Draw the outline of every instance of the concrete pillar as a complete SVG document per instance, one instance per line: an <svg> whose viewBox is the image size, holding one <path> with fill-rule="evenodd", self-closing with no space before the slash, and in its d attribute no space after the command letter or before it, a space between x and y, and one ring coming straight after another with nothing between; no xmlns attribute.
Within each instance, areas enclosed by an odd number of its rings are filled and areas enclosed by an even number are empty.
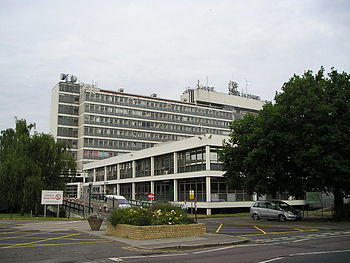
<svg viewBox="0 0 350 263"><path fill-rule="evenodd" d="M206 202L211 202L211 177L207 176L206 179Z"/></svg>
<svg viewBox="0 0 350 263"><path fill-rule="evenodd" d="M206 145L208 146L205 146L205 150L206 156L205 154L206 160L205 160L206 162L206 169L207 171L210 170L210 146Z"/></svg>
<svg viewBox="0 0 350 263"><path fill-rule="evenodd" d="M178 167L177 158L177 154L178 153L174 152L174 174L177 174L178 172Z"/></svg>
<svg viewBox="0 0 350 263"><path fill-rule="evenodd" d="M117 184L116 187L117 195L120 195L120 184Z"/></svg>
<svg viewBox="0 0 350 263"><path fill-rule="evenodd" d="M107 181L107 166L104 166L104 181Z"/></svg>
<svg viewBox="0 0 350 263"><path fill-rule="evenodd" d="M178 200L178 180L176 179L173 180L174 186L174 202L177 202Z"/></svg>
<svg viewBox="0 0 350 263"><path fill-rule="evenodd" d="M96 168L94 168L93 171L93 182L96 182Z"/></svg>
<svg viewBox="0 0 350 263"><path fill-rule="evenodd" d="M151 157L151 176L154 176L154 157Z"/></svg>
<svg viewBox="0 0 350 263"><path fill-rule="evenodd" d="M136 200L136 184L134 183L132 183L132 200Z"/></svg>
<svg viewBox="0 0 350 263"><path fill-rule="evenodd" d="M136 178L136 161L132 161L132 178Z"/></svg>
<svg viewBox="0 0 350 263"><path fill-rule="evenodd" d="M149 182L151 183L151 190L150 188L151 192L152 193L154 194L154 181Z"/></svg>
<svg viewBox="0 0 350 263"><path fill-rule="evenodd" d="M117 180L120 180L120 164L117 164L117 169L116 167L117 171Z"/></svg>
<svg viewBox="0 0 350 263"><path fill-rule="evenodd" d="M209 215L211 215L211 208L207 208L206 210L206 214Z"/></svg>

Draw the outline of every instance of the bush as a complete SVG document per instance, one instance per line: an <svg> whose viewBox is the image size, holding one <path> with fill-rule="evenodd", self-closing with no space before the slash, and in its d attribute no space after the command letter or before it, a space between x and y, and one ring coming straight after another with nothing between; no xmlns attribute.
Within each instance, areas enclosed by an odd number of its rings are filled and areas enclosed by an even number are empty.
<svg viewBox="0 0 350 263"><path fill-rule="evenodd" d="M187 217L187 213L179 207L173 205L169 203L163 203L159 204L155 204L149 208L136 207L138 208L116 209L114 210L109 218L110 223L114 226L118 224L127 224L140 226L153 225L163 225L182 224L186 224L195 223L192 219Z"/></svg>

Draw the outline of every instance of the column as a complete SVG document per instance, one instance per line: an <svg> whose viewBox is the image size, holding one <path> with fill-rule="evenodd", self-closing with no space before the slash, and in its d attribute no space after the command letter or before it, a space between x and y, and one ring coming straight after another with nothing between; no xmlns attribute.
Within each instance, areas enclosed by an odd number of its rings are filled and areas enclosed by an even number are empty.
<svg viewBox="0 0 350 263"><path fill-rule="evenodd" d="M205 148L206 158L206 169L207 171L210 170L210 146L207 145Z"/></svg>
<svg viewBox="0 0 350 263"><path fill-rule="evenodd" d="M96 182L96 168L94 168L93 171L93 182Z"/></svg>
<svg viewBox="0 0 350 263"><path fill-rule="evenodd" d="M132 183L132 200L136 200L136 184L134 183Z"/></svg>
<svg viewBox="0 0 350 263"><path fill-rule="evenodd" d="M209 215L211 215L211 208L207 208L206 210L206 214Z"/></svg>
<svg viewBox="0 0 350 263"><path fill-rule="evenodd" d="M136 176L136 161L132 161L132 178L135 178Z"/></svg>
<svg viewBox="0 0 350 263"><path fill-rule="evenodd" d="M178 180L176 179L173 180L174 186L174 202L177 202L178 200Z"/></svg>
<svg viewBox="0 0 350 263"><path fill-rule="evenodd" d="M207 176L206 179L206 202L211 202L211 177Z"/></svg>
<svg viewBox="0 0 350 263"><path fill-rule="evenodd" d="M116 167L117 171L117 180L120 180L120 164L117 164L117 169ZM119 184L118 183L118 185L119 185Z"/></svg>
<svg viewBox="0 0 350 263"><path fill-rule="evenodd" d="M154 181L149 182L151 183L151 190L150 188L151 192L152 193L154 194Z"/></svg>
<svg viewBox="0 0 350 263"><path fill-rule="evenodd" d="M151 157L151 176L154 176L154 157Z"/></svg>
<svg viewBox="0 0 350 263"><path fill-rule="evenodd" d="M177 154L178 153L174 152L174 174L177 174L178 172L178 167L177 158Z"/></svg>
<svg viewBox="0 0 350 263"><path fill-rule="evenodd" d="M116 187L117 193L117 195L120 195L120 184L118 183Z"/></svg>

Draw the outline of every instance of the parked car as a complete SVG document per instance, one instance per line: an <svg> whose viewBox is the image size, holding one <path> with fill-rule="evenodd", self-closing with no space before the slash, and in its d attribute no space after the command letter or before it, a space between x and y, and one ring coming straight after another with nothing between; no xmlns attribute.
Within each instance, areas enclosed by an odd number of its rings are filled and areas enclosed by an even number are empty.
<svg viewBox="0 0 350 263"><path fill-rule="evenodd" d="M120 208L123 209L123 208L127 208L131 207L128 200L123 196L115 195L106 195L105 197L105 201L107 204L108 209Z"/></svg>
<svg viewBox="0 0 350 263"><path fill-rule="evenodd" d="M282 222L286 221L287 220L297 220L302 218L301 216L301 212L285 202L281 201L258 201L254 203L253 204L250 209L250 213L251 217L255 220L259 220L260 218L269 219L277 219Z"/></svg>

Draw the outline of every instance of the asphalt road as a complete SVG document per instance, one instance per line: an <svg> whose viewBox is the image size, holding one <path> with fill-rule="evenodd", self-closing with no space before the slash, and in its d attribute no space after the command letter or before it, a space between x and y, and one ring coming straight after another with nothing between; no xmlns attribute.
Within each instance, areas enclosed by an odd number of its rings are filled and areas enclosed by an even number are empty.
<svg viewBox="0 0 350 263"><path fill-rule="evenodd" d="M136 262L198 262L202 263L209 262L259 262L263 263L272 262L325 262L329 263L336 262L347 262L350 255L350 228L348 223L346 228L342 223L326 227L322 222L316 225L312 222L287 222L283 223L275 221L253 221L246 218L212 218L200 220L206 223L208 232L248 237L252 241L246 245L178 251L144 251L127 247L122 243L101 238L77 231L64 229L48 229L32 230L15 227L26 222L16 221L0 221L0 262L24 262L67 263L80 262L89 263Z"/></svg>
<svg viewBox="0 0 350 263"><path fill-rule="evenodd" d="M222 247L198 251L184 252L176 254L151 255L147 256L134 256L110 258L111 262L147 262L162 263L160 262L173 263L187 262L196 263L229 262L236 263L250 263L254 262L263 263L273 262L280 263L323 262L331 263L344 262L348 262L350 254L350 234L341 234L322 237L318 237L314 239L301 238L297 240L281 240L269 243L240 245L241 246Z"/></svg>

